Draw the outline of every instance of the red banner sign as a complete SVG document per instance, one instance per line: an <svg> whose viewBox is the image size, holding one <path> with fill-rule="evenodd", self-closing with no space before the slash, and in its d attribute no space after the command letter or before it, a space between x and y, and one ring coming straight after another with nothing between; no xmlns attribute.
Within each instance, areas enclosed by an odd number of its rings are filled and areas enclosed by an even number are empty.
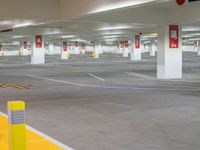
<svg viewBox="0 0 200 150"><path fill-rule="evenodd" d="M36 48L42 48L42 35L36 35L35 38L35 44Z"/></svg>
<svg viewBox="0 0 200 150"><path fill-rule="evenodd" d="M128 41L123 42L125 43L125 48L128 48Z"/></svg>
<svg viewBox="0 0 200 150"><path fill-rule="evenodd" d="M67 42L63 42L63 51L67 51Z"/></svg>
<svg viewBox="0 0 200 150"><path fill-rule="evenodd" d="M23 43L24 49L28 49L28 42L26 41Z"/></svg>
<svg viewBox="0 0 200 150"><path fill-rule="evenodd" d="M135 38L135 49L140 49L141 43L140 35L136 35Z"/></svg>
<svg viewBox="0 0 200 150"><path fill-rule="evenodd" d="M179 29L178 25L169 25L169 48L179 48Z"/></svg>

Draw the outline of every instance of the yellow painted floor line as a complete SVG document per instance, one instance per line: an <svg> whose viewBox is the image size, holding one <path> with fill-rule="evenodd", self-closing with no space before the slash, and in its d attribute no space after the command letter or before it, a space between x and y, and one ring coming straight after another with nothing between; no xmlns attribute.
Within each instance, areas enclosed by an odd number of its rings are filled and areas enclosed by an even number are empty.
<svg viewBox="0 0 200 150"><path fill-rule="evenodd" d="M26 133L27 139L27 150L74 150L64 145L42 133L30 127L27 127ZM8 122L7 118L4 114L0 113L0 150L9 150L8 145Z"/></svg>

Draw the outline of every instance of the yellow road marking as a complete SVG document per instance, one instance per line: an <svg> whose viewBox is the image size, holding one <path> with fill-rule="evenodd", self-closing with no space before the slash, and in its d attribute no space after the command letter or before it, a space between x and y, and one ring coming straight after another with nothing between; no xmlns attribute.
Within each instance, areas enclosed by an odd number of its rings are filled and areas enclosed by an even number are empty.
<svg viewBox="0 0 200 150"><path fill-rule="evenodd" d="M65 149L51 142L31 131L27 129L26 131L27 141L27 150L63 150ZM3 116L0 113L0 124L1 122L0 129L0 149L3 150L8 150L8 122L7 118Z"/></svg>
<svg viewBox="0 0 200 150"><path fill-rule="evenodd" d="M4 88L9 87L13 87L19 89L29 89L29 85L19 84L14 84L6 83L4 84L0 84L0 87Z"/></svg>

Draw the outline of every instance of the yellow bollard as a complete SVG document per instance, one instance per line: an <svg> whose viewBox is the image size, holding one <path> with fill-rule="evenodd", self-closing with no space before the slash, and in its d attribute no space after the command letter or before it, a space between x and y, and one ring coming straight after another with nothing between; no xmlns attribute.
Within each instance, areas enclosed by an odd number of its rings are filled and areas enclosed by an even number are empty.
<svg viewBox="0 0 200 150"><path fill-rule="evenodd" d="M11 101L7 103L8 111L9 129L9 150L26 150L26 133L25 116L25 103L22 101Z"/></svg>

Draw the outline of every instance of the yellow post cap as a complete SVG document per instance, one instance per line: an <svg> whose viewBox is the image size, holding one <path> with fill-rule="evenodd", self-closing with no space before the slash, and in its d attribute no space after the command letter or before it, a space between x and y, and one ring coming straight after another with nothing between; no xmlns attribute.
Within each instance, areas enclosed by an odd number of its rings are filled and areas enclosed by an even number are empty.
<svg viewBox="0 0 200 150"><path fill-rule="evenodd" d="M21 101L11 101L7 102L7 104L8 110L12 111L25 110L25 102Z"/></svg>

